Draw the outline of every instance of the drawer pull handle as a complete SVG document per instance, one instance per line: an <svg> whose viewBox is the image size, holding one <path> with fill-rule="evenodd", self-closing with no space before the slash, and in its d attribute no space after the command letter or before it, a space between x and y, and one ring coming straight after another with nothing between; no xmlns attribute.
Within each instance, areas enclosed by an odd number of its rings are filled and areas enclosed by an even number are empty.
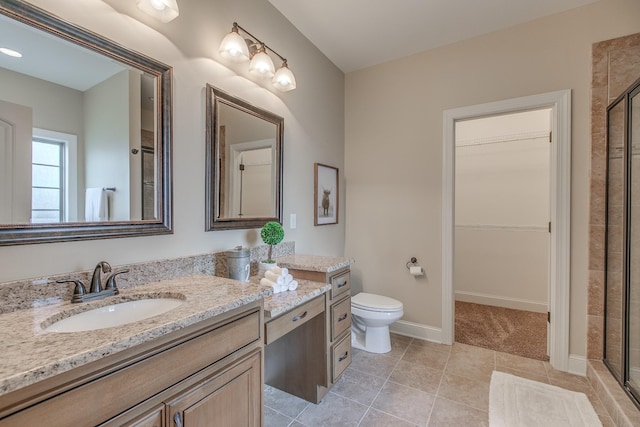
<svg viewBox="0 0 640 427"><path fill-rule="evenodd" d="M338 318L338 322L341 322L347 319L348 315L346 312L344 315Z"/></svg>
<svg viewBox="0 0 640 427"><path fill-rule="evenodd" d="M293 317L292 320L294 322L298 321L306 317L308 313L307 311L304 311L304 313L298 316Z"/></svg>
<svg viewBox="0 0 640 427"><path fill-rule="evenodd" d="M181 415L178 411L176 414L175 412L173 419L176 426L177 427L183 427L182 418L181 420Z"/></svg>
<svg viewBox="0 0 640 427"><path fill-rule="evenodd" d="M346 280L343 282L338 284L337 287L338 289L343 287L347 285L347 281Z"/></svg>
<svg viewBox="0 0 640 427"><path fill-rule="evenodd" d="M348 351L344 351L346 352L340 357L339 357L338 361L341 362L345 360L346 358L347 360L348 355Z"/></svg>

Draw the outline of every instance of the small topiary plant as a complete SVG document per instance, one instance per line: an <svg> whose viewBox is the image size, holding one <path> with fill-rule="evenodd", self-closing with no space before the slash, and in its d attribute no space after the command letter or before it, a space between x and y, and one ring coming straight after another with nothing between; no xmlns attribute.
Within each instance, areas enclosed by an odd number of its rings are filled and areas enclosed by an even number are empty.
<svg viewBox="0 0 640 427"><path fill-rule="evenodd" d="M284 236L284 230L281 224L274 221L270 221L265 224L262 229L260 233L262 239L264 243L269 245L268 259L263 262L270 263L276 263L272 258L272 250L273 246L279 244L283 240Z"/></svg>

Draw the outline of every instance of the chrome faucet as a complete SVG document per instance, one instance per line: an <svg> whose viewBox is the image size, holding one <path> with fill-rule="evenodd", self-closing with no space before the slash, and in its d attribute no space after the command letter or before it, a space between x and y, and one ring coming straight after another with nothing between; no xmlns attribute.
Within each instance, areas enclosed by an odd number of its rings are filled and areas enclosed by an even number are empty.
<svg viewBox="0 0 640 427"><path fill-rule="evenodd" d="M110 273L112 270L110 264L105 261L100 261L94 269L88 293L82 282L78 280L58 280L57 283L73 283L75 286L71 302L76 303L100 299L109 296L117 295L119 291L116 284L116 276L130 271L128 269L112 273L107 279L105 287L103 289L101 275L103 273Z"/></svg>

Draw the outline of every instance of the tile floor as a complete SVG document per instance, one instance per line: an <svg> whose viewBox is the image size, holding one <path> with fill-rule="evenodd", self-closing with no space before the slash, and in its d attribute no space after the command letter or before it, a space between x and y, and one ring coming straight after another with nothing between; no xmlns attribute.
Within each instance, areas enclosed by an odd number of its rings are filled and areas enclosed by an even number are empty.
<svg viewBox="0 0 640 427"><path fill-rule="evenodd" d="M495 370L585 393L591 401L604 426L609 427L614 425L596 394L585 378L553 370L549 363L458 343L448 346L392 334L392 352L382 355L354 350L351 365L319 405L315 405L269 386L265 386L265 427L285 427L356 426L365 427L382 426L386 427L401 426L488 426L489 384L491 373Z"/></svg>

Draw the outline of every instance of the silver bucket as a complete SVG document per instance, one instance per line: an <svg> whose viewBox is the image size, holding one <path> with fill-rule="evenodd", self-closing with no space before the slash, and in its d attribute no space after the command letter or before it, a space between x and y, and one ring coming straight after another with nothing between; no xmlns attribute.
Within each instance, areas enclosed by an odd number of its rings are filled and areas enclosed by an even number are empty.
<svg viewBox="0 0 640 427"><path fill-rule="evenodd" d="M250 273L250 250L241 246L235 248L226 252L227 266L228 277L231 279L247 282L249 281Z"/></svg>

